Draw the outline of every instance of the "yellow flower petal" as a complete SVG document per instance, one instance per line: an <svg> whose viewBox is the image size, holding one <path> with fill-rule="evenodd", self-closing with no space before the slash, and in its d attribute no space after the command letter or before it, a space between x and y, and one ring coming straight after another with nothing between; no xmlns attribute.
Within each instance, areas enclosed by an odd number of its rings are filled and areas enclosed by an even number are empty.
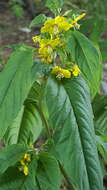
<svg viewBox="0 0 107 190"><path fill-rule="evenodd" d="M65 17L57 16L55 19L55 23L58 24L61 22L65 22L66 20L66 18Z"/></svg>
<svg viewBox="0 0 107 190"><path fill-rule="evenodd" d="M62 69L62 74L63 74L65 78L71 78L71 72L70 71L66 69Z"/></svg>
<svg viewBox="0 0 107 190"><path fill-rule="evenodd" d="M56 75L57 78L71 78L71 72L69 70L61 68L62 67L56 66L53 68L51 73Z"/></svg>
<svg viewBox="0 0 107 190"><path fill-rule="evenodd" d="M66 18L65 17L57 16L56 18L47 20L44 24L44 25L41 29L41 33L47 33L51 34L51 35L60 33L62 31L66 31L70 29L71 25L71 24L68 23Z"/></svg>
<svg viewBox="0 0 107 190"><path fill-rule="evenodd" d="M29 170L27 166L25 165L23 168L23 172L26 177L29 173Z"/></svg>
<svg viewBox="0 0 107 190"><path fill-rule="evenodd" d="M40 42L40 36L33 36L32 39L34 43Z"/></svg>
<svg viewBox="0 0 107 190"><path fill-rule="evenodd" d="M21 165L25 165L24 160L20 160Z"/></svg>
<svg viewBox="0 0 107 190"><path fill-rule="evenodd" d="M30 162L31 160L30 155L28 154L24 154L23 158L26 162Z"/></svg>
<svg viewBox="0 0 107 190"><path fill-rule="evenodd" d="M42 59L42 61L46 63L47 60L47 63L51 63L52 62L52 58L54 50L59 44L60 46L60 39L58 38L55 39L41 39L40 42L39 46L40 44L40 46L38 51L39 55L38 57Z"/></svg>
<svg viewBox="0 0 107 190"><path fill-rule="evenodd" d="M53 74L57 74L60 70L61 72L61 67L57 66L55 66L52 70L51 74L52 73Z"/></svg>
<svg viewBox="0 0 107 190"><path fill-rule="evenodd" d="M74 65L71 70L73 75L74 76L78 76L80 74L80 70L78 66L76 65Z"/></svg>
<svg viewBox="0 0 107 190"><path fill-rule="evenodd" d="M80 15L75 18L74 21L73 20L71 24L73 27L76 23L77 24L78 21L82 19L82 18L86 16L86 14L84 13Z"/></svg>

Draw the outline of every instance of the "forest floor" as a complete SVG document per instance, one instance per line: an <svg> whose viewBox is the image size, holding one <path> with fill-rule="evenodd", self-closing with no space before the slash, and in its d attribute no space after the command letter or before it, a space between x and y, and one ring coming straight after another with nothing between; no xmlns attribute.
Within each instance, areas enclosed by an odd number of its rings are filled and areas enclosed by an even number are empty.
<svg viewBox="0 0 107 190"><path fill-rule="evenodd" d="M24 43L30 45L32 45L32 38L31 40L32 35L34 35L29 28L29 25L31 21L28 14L25 12L23 17L21 18L17 18L8 7L6 8L1 8L0 6L0 51L1 49L2 48L4 49L1 51L0 52L0 59L4 59L5 61L10 53L10 52L9 48L3 48L5 46L9 46L18 43Z"/></svg>

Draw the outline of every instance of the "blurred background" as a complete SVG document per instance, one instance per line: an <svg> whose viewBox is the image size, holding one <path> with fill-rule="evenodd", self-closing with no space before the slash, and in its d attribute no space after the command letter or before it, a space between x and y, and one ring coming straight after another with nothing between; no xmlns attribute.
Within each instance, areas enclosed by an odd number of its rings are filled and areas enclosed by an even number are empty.
<svg viewBox="0 0 107 190"><path fill-rule="evenodd" d="M32 42L31 37L39 32L39 25L32 29L28 27L32 19L36 16L41 13L45 13L48 16L52 16L49 10L45 7L46 1L47 0L0 0L0 71L2 71L3 66L8 58L11 51L11 49L6 47L11 47L18 43L24 43L29 45L33 45ZM74 10L75 12L79 10L81 13L81 11L85 11L87 15L85 19L80 22L81 25L80 30L82 32L91 39L97 48L100 48L102 56L103 70L103 77L101 91L102 95L107 93L107 0L74 0L65 0L65 3L62 11L64 12L70 9Z"/></svg>

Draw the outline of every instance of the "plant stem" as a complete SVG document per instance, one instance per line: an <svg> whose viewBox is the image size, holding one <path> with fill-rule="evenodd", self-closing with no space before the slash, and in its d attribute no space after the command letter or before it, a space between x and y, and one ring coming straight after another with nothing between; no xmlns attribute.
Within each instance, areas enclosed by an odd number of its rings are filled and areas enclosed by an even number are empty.
<svg viewBox="0 0 107 190"><path fill-rule="evenodd" d="M48 138L51 138L51 134L49 128L48 123L43 113L40 108L36 105L38 111L44 124L47 134Z"/></svg>
<svg viewBox="0 0 107 190"><path fill-rule="evenodd" d="M76 186L75 188L74 184L71 183L69 178L64 169L60 162L59 161L59 166L62 173L67 183L67 189L70 190L76 190Z"/></svg>

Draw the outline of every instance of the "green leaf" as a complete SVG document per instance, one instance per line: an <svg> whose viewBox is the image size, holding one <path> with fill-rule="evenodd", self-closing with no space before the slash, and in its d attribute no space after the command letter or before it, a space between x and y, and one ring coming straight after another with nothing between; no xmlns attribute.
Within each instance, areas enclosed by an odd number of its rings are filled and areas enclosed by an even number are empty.
<svg viewBox="0 0 107 190"><path fill-rule="evenodd" d="M21 6L18 4L14 4L11 8L12 13L16 16L16 17L21 18L24 16L24 11L22 7L23 6Z"/></svg>
<svg viewBox="0 0 107 190"><path fill-rule="evenodd" d="M7 146L8 145L17 144L18 142L18 141L20 130L21 123L23 115L24 109L24 105L21 110L19 112L17 116L10 126L8 128L3 138L5 146L6 145Z"/></svg>
<svg viewBox="0 0 107 190"><path fill-rule="evenodd" d="M94 115L95 129L95 133L98 135L107 135L107 116L106 118L107 114L107 95L103 96L99 95L97 95L93 101L93 105L92 103Z"/></svg>
<svg viewBox="0 0 107 190"><path fill-rule="evenodd" d="M103 39L101 39L99 43L101 52L102 54L103 62L107 62L107 39L105 38Z"/></svg>
<svg viewBox="0 0 107 190"><path fill-rule="evenodd" d="M4 70L0 74L0 138L2 138L3 137L5 133L7 128L16 117L22 106L25 100L32 85L32 82L31 71L33 63L33 58L32 60L33 53L32 48L27 47L23 46L18 49L12 54L9 60L6 65Z"/></svg>
<svg viewBox="0 0 107 190"><path fill-rule="evenodd" d="M94 114L95 117L99 117L106 108L107 104L107 95L101 95L97 94L94 99L92 103L93 110Z"/></svg>
<svg viewBox="0 0 107 190"><path fill-rule="evenodd" d="M101 76L101 56L90 40L84 36L84 35L77 31L74 31L73 34L77 42L76 48L75 51L76 51L75 60L76 64L78 64L84 77L87 81L91 90L92 97L94 97L97 92L99 91Z"/></svg>
<svg viewBox="0 0 107 190"><path fill-rule="evenodd" d="M107 135L107 109L103 112L102 113L99 118L95 118L94 121L95 119L95 131L97 135Z"/></svg>
<svg viewBox="0 0 107 190"><path fill-rule="evenodd" d="M46 7L47 7L56 15L58 15L60 13L62 6L63 8L64 0L47 0L46 3Z"/></svg>
<svg viewBox="0 0 107 190"><path fill-rule="evenodd" d="M21 125L20 130L18 141L20 143L26 143L24 144L34 143L37 139L39 136L42 130L42 121L39 113L35 104L33 103L30 103L26 104L24 112L22 121Z"/></svg>
<svg viewBox="0 0 107 190"><path fill-rule="evenodd" d="M9 145L12 144L22 143L27 144L29 145L34 143L36 141L40 134L42 130L42 121L39 113L35 104L33 103L26 103L26 104L19 113L17 117L13 122L11 126L9 126L7 131L6 132L4 139L5 140L5 144Z"/></svg>
<svg viewBox="0 0 107 190"><path fill-rule="evenodd" d="M93 42L98 43L101 37L101 35L104 31L105 26L105 22L104 19L98 16L97 15L94 19L94 24L93 29L90 35L90 38Z"/></svg>
<svg viewBox="0 0 107 190"><path fill-rule="evenodd" d="M1 150L0 151L0 166L1 164L0 170L0 174L1 174L6 171L8 167L12 166L17 162L20 160L21 156L22 155L27 152L27 148L23 145L19 144L15 145L12 145L5 148Z"/></svg>
<svg viewBox="0 0 107 190"><path fill-rule="evenodd" d="M100 153L103 159L105 164L107 164L107 143L104 142L103 137L104 136L96 136L97 146L98 150Z"/></svg>
<svg viewBox="0 0 107 190"><path fill-rule="evenodd" d="M35 177L37 168L37 160L38 159L34 158L33 159L29 165L29 174L30 175L26 176L21 172L19 171L18 167L10 167L4 174L0 176L0 190L13 190L13 189L17 190L21 189L19 190L40 190L37 185L37 184Z"/></svg>
<svg viewBox="0 0 107 190"><path fill-rule="evenodd" d="M45 81L41 79L40 81L39 79L35 81L24 104L24 105L16 118L8 128L4 137L5 144L11 144L22 143L30 145L31 144L35 142L39 136L43 128L43 119L41 115L41 113L43 110L45 105L44 104L44 100L43 103L42 103L44 91L44 85ZM43 104L42 109L40 105L40 104ZM45 113L46 115L46 111L45 109Z"/></svg>
<svg viewBox="0 0 107 190"><path fill-rule="evenodd" d="M91 33L94 26L94 22L93 21L95 17L95 15L90 15L89 17L85 17L85 19L80 20L80 24L81 24L80 28L80 32L84 34L88 34L90 32ZM89 30L90 30L90 31L89 32Z"/></svg>
<svg viewBox="0 0 107 190"><path fill-rule="evenodd" d="M46 19L46 16L43 14L39 14L41 15L36 16L32 21L29 27L31 28L32 27L38 24L39 24L43 23Z"/></svg>
<svg viewBox="0 0 107 190"><path fill-rule="evenodd" d="M21 189L19 190L50 190L48 189L55 190L59 190L60 186L60 172L58 164L55 158L54 158L50 155L46 153L41 153L39 156L39 161L34 155L34 157L28 167L29 167L29 172L28 176L25 176L16 166L8 168L8 169L5 173L0 176L0 190L13 190L13 189L17 190Z"/></svg>
<svg viewBox="0 0 107 190"><path fill-rule="evenodd" d="M103 190L102 183L102 178L99 161L97 151L94 131L92 110L90 100L90 93L85 81L80 77L76 77L71 80L56 81L58 80L51 78L48 81L46 91L46 99L49 115L49 120L53 133L54 144L54 148L50 150L57 158L63 166L65 171L66 172L71 183L76 184L78 190L82 190L86 189L89 190Z"/></svg>
<svg viewBox="0 0 107 190"><path fill-rule="evenodd" d="M60 188L60 172L59 168L58 163L55 158L50 155L47 153L43 153L41 154L40 154L39 158L38 167L37 174L37 178L39 183L40 189L45 190L59 190Z"/></svg>

